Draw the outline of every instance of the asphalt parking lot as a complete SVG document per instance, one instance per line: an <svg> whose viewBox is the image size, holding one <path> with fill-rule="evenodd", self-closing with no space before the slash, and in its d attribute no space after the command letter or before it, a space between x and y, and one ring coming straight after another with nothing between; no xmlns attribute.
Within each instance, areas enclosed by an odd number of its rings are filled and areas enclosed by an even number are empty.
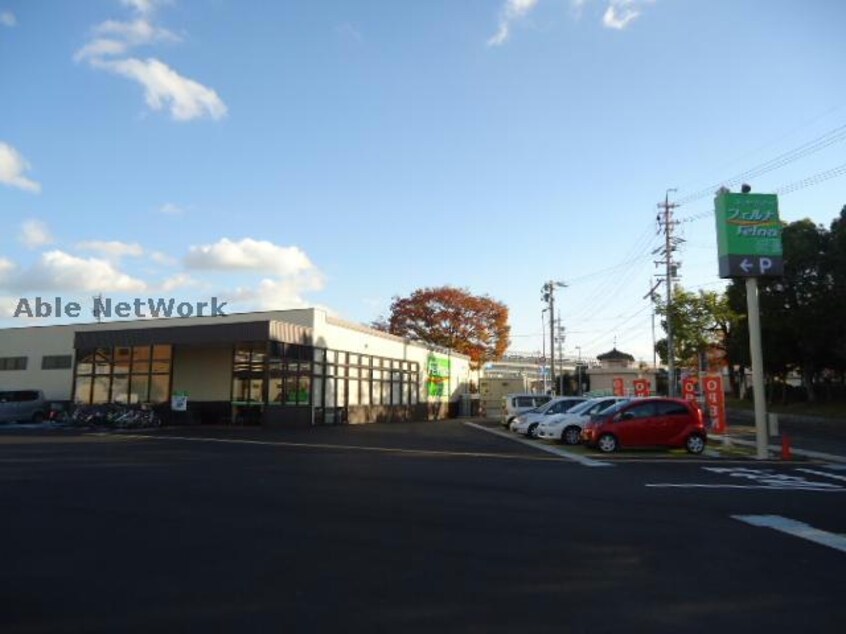
<svg viewBox="0 0 846 634"><path fill-rule="evenodd" d="M591 631L712 632L714 628L764 632L827 631L846 616L839 594L844 553L738 522L733 515L783 513L835 534L846 530L836 472L815 464L817 486L799 492L770 484L753 489L734 486L752 471L722 472L697 462L662 460L615 463L599 470L455 421L277 431L245 428L178 428L121 434L5 429L0 434L0 504L6 512L0 531L0 591L4 604L0 621L2 632L227 631L357 631L536 632ZM761 473L759 481L779 484L781 475Z"/></svg>

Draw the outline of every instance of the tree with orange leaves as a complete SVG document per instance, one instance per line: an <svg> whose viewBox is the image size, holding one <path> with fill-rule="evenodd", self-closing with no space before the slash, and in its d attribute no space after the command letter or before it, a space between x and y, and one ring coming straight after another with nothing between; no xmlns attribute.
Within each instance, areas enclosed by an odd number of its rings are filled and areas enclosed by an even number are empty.
<svg viewBox="0 0 846 634"><path fill-rule="evenodd" d="M484 362L501 358L509 344L510 327L508 323L509 312L506 305L487 296L472 295L468 290L447 286L433 288L422 288L404 298L394 297L390 309L390 315L387 319L383 318L372 324L374 328L416 341L451 349L470 357L473 366L477 368Z"/></svg>

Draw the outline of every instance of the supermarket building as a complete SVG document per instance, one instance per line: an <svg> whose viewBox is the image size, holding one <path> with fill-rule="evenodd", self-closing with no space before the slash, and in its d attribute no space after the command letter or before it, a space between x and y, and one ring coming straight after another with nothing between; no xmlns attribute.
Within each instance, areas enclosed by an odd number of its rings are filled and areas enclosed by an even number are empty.
<svg viewBox="0 0 846 634"><path fill-rule="evenodd" d="M270 426L299 426L341 423L437 419L456 415L461 397L470 391L470 357L447 350L414 342L337 318L318 308L233 314L211 317L148 319L95 323L8 328L0 330L0 390L43 390L48 400L92 404L152 404L174 423L249 423ZM173 395L187 397L187 411L170 411Z"/></svg>

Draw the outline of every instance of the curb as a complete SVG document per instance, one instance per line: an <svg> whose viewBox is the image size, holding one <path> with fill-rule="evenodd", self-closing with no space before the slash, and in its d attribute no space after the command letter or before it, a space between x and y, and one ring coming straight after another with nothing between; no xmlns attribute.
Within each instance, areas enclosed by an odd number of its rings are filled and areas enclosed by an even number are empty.
<svg viewBox="0 0 846 634"><path fill-rule="evenodd" d="M846 457L817 451L792 448L792 453L803 457L822 460L839 463L846 464ZM755 441L751 441L729 437L730 443L753 448L757 446ZM780 445L768 444L768 451L776 454L780 453L781 449Z"/></svg>

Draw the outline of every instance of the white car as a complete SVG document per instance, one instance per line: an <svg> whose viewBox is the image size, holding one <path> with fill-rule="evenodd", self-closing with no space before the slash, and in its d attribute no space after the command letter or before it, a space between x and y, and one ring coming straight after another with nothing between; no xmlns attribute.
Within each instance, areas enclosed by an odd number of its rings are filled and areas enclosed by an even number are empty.
<svg viewBox="0 0 846 634"><path fill-rule="evenodd" d="M540 406L516 416L509 425L510 430L527 436L534 437L539 424L548 417L562 414L569 411L574 407L586 401L586 397L566 396L554 398L548 402Z"/></svg>
<svg viewBox="0 0 846 634"><path fill-rule="evenodd" d="M579 444L582 430L585 424L590 420L592 415L600 413L618 403L632 400L631 398L621 397L598 397L585 401L568 412L547 419L540 423L536 431L536 437L540 439L562 441L570 445Z"/></svg>

